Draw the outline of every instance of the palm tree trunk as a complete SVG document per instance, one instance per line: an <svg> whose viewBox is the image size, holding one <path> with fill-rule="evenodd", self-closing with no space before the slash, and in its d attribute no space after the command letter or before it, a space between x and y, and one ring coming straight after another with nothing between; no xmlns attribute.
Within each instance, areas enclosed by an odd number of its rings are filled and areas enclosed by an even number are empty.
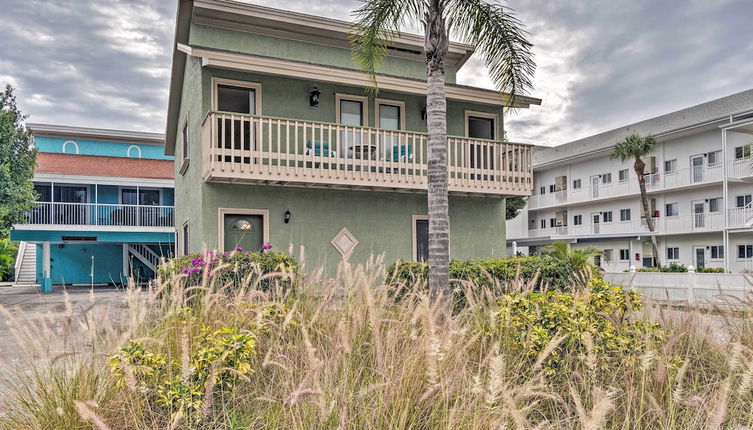
<svg viewBox="0 0 753 430"><path fill-rule="evenodd" d="M425 47L427 58L427 119L428 141L428 190L427 194L429 223L429 287L432 295L449 297L450 290L449 281L449 240L447 142L445 79L444 61L449 46L442 0L431 0L426 17L426 32Z"/></svg>
<svg viewBox="0 0 753 430"><path fill-rule="evenodd" d="M643 210L647 225L650 232L655 232L655 226L653 218L653 214L650 207L646 189L644 172L645 164L640 158L636 158L634 165L634 169L636 173L638 180ZM652 249L654 257L654 267L660 267L658 248L657 240L655 235L651 235Z"/></svg>

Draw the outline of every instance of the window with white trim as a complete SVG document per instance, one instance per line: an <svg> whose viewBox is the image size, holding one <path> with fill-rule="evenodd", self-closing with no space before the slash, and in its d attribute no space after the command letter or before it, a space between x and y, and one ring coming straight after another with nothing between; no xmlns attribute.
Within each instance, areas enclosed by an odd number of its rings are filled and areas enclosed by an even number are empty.
<svg viewBox="0 0 753 430"><path fill-rule="evenodd" d="M610 184L612 181L611 173L603 173L601 177L601 183L604 184Z"/></svg>
<svg viewBox="0 0 753 430"><path fill-rule="evenodd" d="M742 259L753 258L753 244L746 244L742 245L738 245L738 258Z"/></svg>
<svg viewBox="0 0 753 430"><path fill-rule="evenodd" d="M665 205L665 209L666 215L667 217L674 216L678 216L679 212L678 211L679 204L675 202L676 203L669 203Z"/></svg>
<svg viewBox="0 0 753 430"><path fill-rule="evenodd" d="M734 149L735 153L735 159L737 160L745 158L749 158L753 152L753 145L746 145L742 146L739 146Z"/></svg>
<svg viewBox="0 0 753 430"><path fill-rule="evenodd" d="M627 208L629 209L621 209L620 212L620 221L630 221L631 219L631 209Z"/></svg>
<svg viewBox="0 0 753 430"><path fill-rule="evenodd" d="M723 203L723 199L720 197L716 197L718 198L713 198L709 199L709 212L719 212L721 209Z"/></svg>
<svg viewBox="0 0 753 430"><path fill-rule="evenodd" d="M576 179L574 180L573 181L573 189L579 189L583 186L582 185L581 179Z"/></svg>
<svg viewBox="0 0 753 430"><path fill-rule="evenodd" d="M676 172L677 168L677 159L672 159L670 160L666 160L664 163L664 172L667 173L672 173Z"/></svg>
<svg viewBox="0 0 753 430"><path fill-rule="evenodd" d="M190 236L189 220L186 220L182 226L181 243L181 249L182 255L190 255L190 239L189 234Z"/></svg>
<svg viewBox="0 0 753 430"><path fill-rule="evenodd" d="M612 211L605 211L607 212L602 212L602 222L607 223L612 222L613 218L613 216Z"/></svg>
<svg viewBox="0 0 753 430"><path fill-rule="evenodd" d="M736 196L736 206L737 208L741 208L745 207L750 204L753 198L753 195L749 194L745 195L742 195Z"/></svg>
<svg viewBox="0 0 753 430"><path fill-rule="evenodd" d="M573 224L576 225L582 225L582 215L574 215L573 220Z"/></svg>
<svg viewBox="0 0 753 430"><path fill-rule="evenodd" d="M629 261L630 257L630 253L629 249L621 249L619 250L620 256L620 261Z"/></svg>
<svg viewBox="0 0 753 430"><path fill-rule="evenodd" d="M628 181L629 177L629 170L627 169L621 169L623 170L619 170L618 174L619 180L620 182L624 182Z"/></svg>
<svg viewBox="0 0 753 430"><path fill-rule="evenodd" d="M606 262L610 262L612 261L612 257L613 251L612 249L604 249L603 252L604 259Z"/></svg>
<svg viewBox="0 0 753 430"><path fill-rule="evenodd" d="M670 260L678 260L679 258L679 247L668 247L667 250L667 259Z"/></svg>
<svg viewBox="0 0 753 430"><path fill-rule="evenodd" d="M711 259L723 259L724 257L724 247L721 245L713 245L710 247L710 251Z"/></svg>

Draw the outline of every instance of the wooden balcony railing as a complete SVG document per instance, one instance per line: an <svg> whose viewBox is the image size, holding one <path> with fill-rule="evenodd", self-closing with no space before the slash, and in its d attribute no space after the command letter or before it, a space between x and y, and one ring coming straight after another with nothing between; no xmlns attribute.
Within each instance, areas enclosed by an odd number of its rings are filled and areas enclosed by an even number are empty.
<svg viewBox="0 0 753 430"><path fill-rule="evenodd" d="M331 187L335 188L382 189L425 191L427 187L427 135L423 133L348 126L337 124L209 111L202 124L203 178L208 181ZM463 194L508 195L530 195L532 188L531 145L457 137L448 137L448 184L450 193Z"/></svg>

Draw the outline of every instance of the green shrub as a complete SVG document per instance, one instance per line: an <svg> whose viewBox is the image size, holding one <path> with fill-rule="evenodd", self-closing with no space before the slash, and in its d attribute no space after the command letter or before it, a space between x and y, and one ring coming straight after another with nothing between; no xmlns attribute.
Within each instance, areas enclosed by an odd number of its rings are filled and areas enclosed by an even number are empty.
<svg viewBox="0 0 753 430"><path fill-rule="evenodd" d="M696 269L697 274L698 273L725 273L724 268L701 267L700 267Z"/></svg>
<svg viewBox="0 0 753 430"><path fill-rule="evenodd" d="M498 259L470 260L453 260L450 264L449 274L454 292L455 300L461 304L465 302L462 286L464 282L469 282L478 287L484 287L498 294L509 292L510 283L517 279L523 283L528 283L536 280L535 289L539 289L543 285L556 290L568 290L572 288L574 277L576 271L569 262L550 256L515 256ZM397 288L394 295L399 298L416 285L421 283L425 284L428 277L428 263L399 261L387 267L386 278L389 284Z"/></svg>
<svg viewBox="0 0 753 430"><path fill-rule="evenodd" d="M636 271L639 272L651 272L674 273L685 273L688 271L686 266L674 262L667 265L659 268L649 267L637 268Z"/></svg>
<svg viewBox="0 0 753 430"><path fill-rule="evenodd" d="M11 280L14 274L14 270L17 248L16 243L9 240L9 238L0 238L0 281Z"/></svg>
<svg viewBox="0 0 753 430"><path fill-rule="evenodd" d="M505 294L500 300L500 308L496 315L498 323L497 333L504 336L512 336L514 344L522 348L533 359L541 352L558 336L565 336L543 363L547 374L554 374L560 361L566 359L568 355L577 356L593 355L604 367L627 360L634 360L645 350L648 343L658 343L664 339L665 333L659 324L646 320L631 320L628 316L630 312L641 310L640 293L623 289L600 280L591 280L587 294L580 295L560 292Z"/></svg>
<svg viewBox="0 0 753 430"><path fill-rule="evenodd" d="M185 354L186 363L168 359L166 355L153 352L146 348L142 342L131 341L110 358L110 368L119 386L129 385L131 389L136 389L147 394L147 400L152 408L159 406L163 407L174 415L180 411L195 423L200 421L208 411L202 411L202 405L206 397L229 391L234 385L239 377L244 377L252 371L251 361L256 352L256 337L248 331L228 328L211 331L205 326L194 341L196 347L192 354Z"/></svg>
<svg viewBox="0 0 753 430"><path fill-rule="evenodd" d="M298 265L292 257L285 253L265 251L261 252L243 252L239 247L236 251L217 253L211 251L201 254L193 254L174 258L169 262L158 267L158 275L161 281L166 281L177 275L186 275L190 284L196 285L201 284L205 275L220 285L232 284L239 287L249 282L259 281L261 290L268 290L275 285L280 285L284 287L292 287L298 272ZM287 276L265 278L265 275L282 273Z"/></svg>

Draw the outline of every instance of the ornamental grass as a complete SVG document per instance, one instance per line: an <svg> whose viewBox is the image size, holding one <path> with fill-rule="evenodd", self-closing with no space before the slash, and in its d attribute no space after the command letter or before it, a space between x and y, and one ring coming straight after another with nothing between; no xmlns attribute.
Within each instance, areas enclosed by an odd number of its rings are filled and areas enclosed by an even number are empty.
<svg viewBox="0 0 753 430"><path fill-rule="evenodd" d="M129 285L122 309L99 305L94 292L88 305L74 308L66 296L60 298L67 307L62 317L32 315L20 309L1 309L15 340L12 345L1 345L3 355L12 354L19 362L0 383L0 429L603 429L732 429L753 427L753 316L744 312L665 309L642 301L638 295L594 279L571 291L544 291L529 282L511 282L503 295L499 289L462 282L464 306L452 306L445 300L433 300L420 284L395 299L394 285L385 285L383 260L374 257L362 265L341 264L334 278L324 278L321 271L266 273L223 284L220 276L191 276L178 272L144 290ZM234 270L231 264L211 267L213 271Z"/></svg>

